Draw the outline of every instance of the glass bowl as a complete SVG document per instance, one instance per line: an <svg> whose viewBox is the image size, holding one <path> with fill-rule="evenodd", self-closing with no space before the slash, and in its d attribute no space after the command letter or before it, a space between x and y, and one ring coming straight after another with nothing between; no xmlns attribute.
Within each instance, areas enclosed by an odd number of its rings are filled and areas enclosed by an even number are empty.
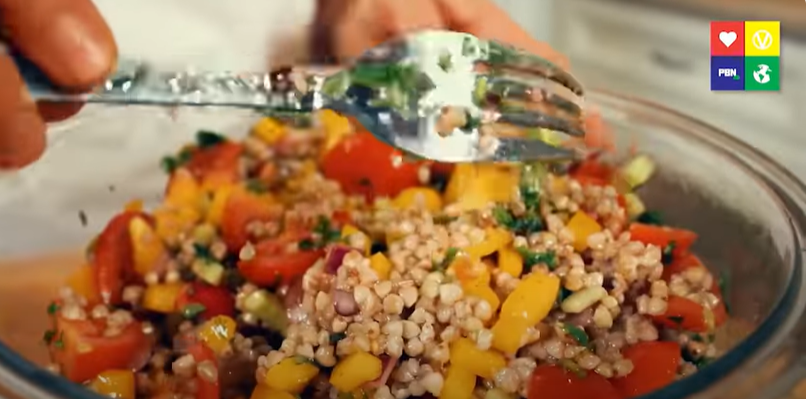
<svg viewBox="0 0 809 399"><path fill-rule="evenodd" d="M608 124L616 131L621 149L632 145L656 159L659 173L640 192L648 207L664 212L668 222L700 233L695 249L717 275L729 274L731 320L717 339L729 352L697 373L652 394L647 398L785 398L805 373L805 186L771 159L730 136L705 124L650 103L606 93L593 93L591 100L599 105ZM47 359L40 337L47 325L46 306L67 274L82 263L83 245L104 226L108 218L135 197L148 203L161 197L165 176L158 166L158 160L192 138L200 127L237 136L245 134L257 115L246 111L206 109L185 109L174 112L142 107L114 108L89 107L78 117L52 127L51 147L43 160L22 172L0 178L0 267L9 278L0 282L0 383L14 396L30 398L92 398L98 396L40 367Z"/></svg>

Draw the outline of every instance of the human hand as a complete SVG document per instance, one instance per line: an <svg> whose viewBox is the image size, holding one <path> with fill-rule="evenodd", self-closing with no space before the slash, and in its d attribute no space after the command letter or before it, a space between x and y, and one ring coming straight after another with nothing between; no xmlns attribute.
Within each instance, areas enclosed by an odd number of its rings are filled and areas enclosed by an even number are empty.
<svg viewBox="0 0 809 399"><path fill-rule="evenodd" d="M412 0L405 2L398 0L319 0L319 11L315 22L316 28L322 30L326 39L331 40L331 53L339 59L351 58L359 55L366 50L397 35L422 29L445 29L469 33L481 38L494 40L513 45L544 57L564 68L568 68L568 59L555 51L547 44L534 39L508 16L506 12L489 0Z"/></svg>
<svg viewBox="0 0 809 399"><path fill-rule="evenodd" d="M48 75L53 82L68 89L77 90L88 88L104 79L112 69L116 54L116 47L111 33L91 0L0 0L0 31L10 44L23 53ZM28 164L39 158L45 149L45 122L63 119L72 115L79 110L80 105L69 104L35 103L29 95L11 59L0 46L0 168L17 168Z"/></svg>

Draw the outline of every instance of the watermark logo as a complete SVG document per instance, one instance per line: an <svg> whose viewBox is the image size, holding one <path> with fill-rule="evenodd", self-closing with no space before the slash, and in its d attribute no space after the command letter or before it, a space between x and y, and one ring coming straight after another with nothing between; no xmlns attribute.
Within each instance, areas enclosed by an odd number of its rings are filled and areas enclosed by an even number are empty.
<svg viewBox="0 0 809 399"><path fill-rule="evenodd" d="M711 34L710 42L711 54L711 91L780 91L780 21L713 21L710 28Z"/></svg>

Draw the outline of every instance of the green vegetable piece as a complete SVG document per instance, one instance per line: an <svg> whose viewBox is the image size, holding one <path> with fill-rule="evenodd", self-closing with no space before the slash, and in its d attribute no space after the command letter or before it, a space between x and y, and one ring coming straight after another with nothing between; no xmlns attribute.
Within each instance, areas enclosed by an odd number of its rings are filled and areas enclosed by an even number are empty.
<svg viewBox="0 0 809 399"><path fill-rule="evenodd" d="M191 269L198 278L212 285L217 286L221 284L225 273L225 269L223 265L210 259L197 258L192 264Z"/></svg>
<svg viewBox="0 0 809 399"><path fill-rule="evenodd" d="M587 347L590 344L589 337L585 331L579 327L574 325L570 323L564 323L563 330L575 340L579 345Z"/></svg>
<svg viewBox="0 0 809 399"><path fill-rule="evenodd" d="M441 262L434 265L434 270L443 272L447 270L452 263L456 257L460 249L453 247L448 248L444 257Z"/></svg>
<svg viewBox="0 0 809 399"><path fill-rule="evenodd" d="M655 171L655 165L652 159L645 155L638 155L621 168L620 172L625 181L629 184L630 188L635 188L643 184L649 180Z"/></svg>
<svg viewBox="0 0 809 399"><path fill-rule="evenodd" d="M637 221L644 224L662 226L664 225L664 221L661 212L657 211L646 211L638 216Z"/></svg>
<svg viewBox="0 0 809 399"><path fill-rule="evenodd" d="M443 52L439 57L438 61L438 65L442 70L446 72L450 72L451 71L453 66L452 55L448 52Z"/></svg>
<svg viewBox="0 0 809 399"><path fill-rule="evenodd" d="M329 337L329 341L331 344L335 344L340 341L346 337L346 333L331 333Z"/></svg>
<svg viewBox="0 0 809 399"><path fill-rule="evenodd" d="M484 397L484 399L515 399L516 397L498 388L494 388L487 391Z"/></svg>
<svg viewBox="0 0 809 399"><path fill-rule="evenodd" d="M59 310L59 306L56 302L52 302L48 305L47 309L47 313L50 315L54 315Z"/></svg>
<svg viewBox="0 0 809 399"><path fill-rule="evenodd" d="M46 345L50 345L54 339L54 336L55 338L57 332L54 330L49 330L51 329L44 331L43 337L43 341L44 341Z"/></svg>
<svg viewBox="0 0 809 399"><path fill-rule="evenodd" d="M219 144L228 140L223 135L218 133L206 130L199 130L196 135L196 139L197 145L201 148L208 148Z"/></svg>
<svg viewBox="0 0 809 399"><path fill-rule="evenodd" d="M662 253L662 262L664 266L671 264L673 260L673 252L676 247L676 243L674 241L670 241L663 250Z"/></svg>
<svg viewBox="0 0 809 399"><path fill-rule="evenodd" d="M288 322L286 314L286 310L279 298L265 290L256 290L245 297L243 304L245 312L251 314L264 323L267 327L280 333L285 334L288 326Z"/></svg>
<svg viewBox="0 0 809 399"><path fill-rule="evenodd" d="M186 319L193 319L195 318L206 310L205 306L199 303L190 303L183 308L181 312L182 316Z"/></svg>
<svg viewBox="0 0 809 399"><path fill-rule="evenodd" d="M516 249L523 259L523 273L528 273L534 265L544 264L551 270L555 268L558 263L556 255L553 251L543 252L534 252L524 247L517 247Z"/></svg>

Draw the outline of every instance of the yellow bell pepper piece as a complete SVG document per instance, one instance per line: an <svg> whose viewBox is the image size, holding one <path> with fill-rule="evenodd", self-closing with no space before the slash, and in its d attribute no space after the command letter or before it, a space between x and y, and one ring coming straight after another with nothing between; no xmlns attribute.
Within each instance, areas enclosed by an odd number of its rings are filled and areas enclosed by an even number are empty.
<svg viewBox="0 0 809 399"><path fill-rule="evenodd" d="M589 236L602 231L602 226L595 220L579 209L569 221L566 227L570 230L574 237L573 245L575 250L581 252L588 248L587 240Z"/></svg>
<svg viewBox="0 0 809 399"><path fill-rule="evenodd" d="M464 368L466 371L489 380L493 379L496 373L507 366L505 357L499 352L492 350L480 350L473 341L467 338L460 338L452 343L450 347L450 360L452 367L457 366Z"/></svg>
<svg viewBox="0 0 809 399"><path fill-rule="evenodd" d="M140 217L136 217L131 220L129 226L129 231L133 254L134 268L136 272L142 276L155 269L159 264L167 255L166 249L161 239L147 221Z"/></svg>
<svg viewBox="0 0 809 399"><path fill-rule="evenodd" d="M179 168L173 172L169 181L166 197L164 203L172 207L187 207L197 209L199 205L202 192L199 184L189 170L183 168Z"/></svg>
<svg viewBox="0 0 809 399"><path fill-rule="evenodd" d="M251 134L258 138L267 144L274 144L284 137L286 130L285 126L280 122L275 119L268 117L264 117L252 127Z"/></svg>
<svg viewBox="0 0 809 399"><path fill-rule="evenodd" d="M503 248L498 251L498 267L504 272L514 277L520 277L523 269L523 261L521 255L517 251L512 248Z"/></svg>
<svg viewBox="0 0 809 399"><path fill-rule="evenodd" d="M124 210L130 212L142 212L144 207L143 200L137 199L135 199L130 201L125 205Z"/></svg>
<svg viewBox="0 0 809 399"><path fill-rule="evenodd" d="M440 394L439 399L468 399L473 397L473 393L476 385L476 375L468 371L461 366L454 363L452 363L449 368Z"/></svg>
<svg viewBox="0 0 809 399"><path fill-rule="evenodd" d="M488 284L479 279L468 283L462 284L462 286L465 296L477 297L488 302L493 312L494 312L500 307L500 299L494 290Z"/></svg>
<svg viewBox="0 0 809 399"><path fill-rule="evenodd" d="M265 384L271 389L287 392L295 394L302 392L313 378L318 375L319 371L318 367L311 363L295 358L286 358L279 363L271 367L267 372L265 376Z"/></svg>
<svg viewBox="0 0 809 399"><path fill-rule="evenodd" d="M322 110L317 115L325 131L326 137L323 145L322 152L325 153L333 148L345 137L353 133L354 129L349 119L331 110Z"/></svg>
<svg viewBox="0 0 809 399"><path fill-rule="evenodd" d="M482 242L468 246L464 250L469 256L479 259L492 254L509 244L513 238L509 231L499 228L490 228L486 230L486 237Z"/></svg>
<svg viewBox="0 0 809 399"><path fill-rule="evenodd" d="M71 288L75 294L85 298L90 304L94 304L99 303L101 299L97 288L95 274L93 268L88 265L83 265L71 274L67 279L67 286Z"/></svg>
<svg viewBox="0 0 809 399"><path fill-rule="evenodd" d="M377 252L371 256L370 260L371 264L371 268L376 272L380 280L384 280L389 278L390 272L392 268L392 264L382 252Z"/></svg>
<svg viewBox="0 0 809 399"><path fill-rule="evenodd" d="M223 315L219 315L208 320L202 325L198 332L198 337L211 349L217 354L221 354L230 348L230 343L233 339L236 333L236 322L231 317Z"/></svg>
<svg viewBox="0 0 809 399"><path fill-rule="evenodd" d="M519 182L520 174L516 167L492 164L481 165L469 164L457 164L451 176L444 197L444 204L456 203L463 210L481 209L493 202L508 202L514 199Z"/></svg>
<svg viewBox="0 0 809 399"><path fill-rule="evenodd" d="M162 208L154 211L153 215L155 219L155 229L157 234L162 240L167 241L176 240L181 234L188 233L195 226L201 215L196 209L190 208L177 208L173 209L167 208Z"/></svg>
<svg viewBox="0 0 809 399"><path fill-rule="evenodd" d="M420 207L431 212L439 212L443 207L442 198L438 191L434 189L426 187L412 187L406 189L399 193L393 201L393 205L400 209L408 209L413 208L420 204Z"/></svg>
<svg viewBox="0 0 809 399"><path fill-rule="evenodd" d="M285 391L274 390L263 384L257 384L252 393L249 399L297 399L297 396Z"/></svg>
<svg viewBox="0 0 809 399"><path fill-rule="evenodd" d="M142 306L146 309L165 314L175 312L177 299L183 290L184 285L179 283L169 283L167 284L156 284L148 285L145 290L142 302Z"/></svg>
<svg viewBox="0 0 809 399"><path fill-rule="evenodd" d="M356 352L340 360L333 370L329 382L341 392L351 392L359 388L364 384L376 380L382 374L382 361L375 356L366 352Z"/></svg>
<svg viewBox="0 0 809 399"><path fill-rule="evenodd" d="M207 213L205 218L207 222L215 226L219 226L228 199L236 186L230 185L225 185L214 191L213 198L208 208Z"/></svg>
<svg viewBox="0 0 809 399"><path fill-rule="evenodd" d="M134 399L136 391L135 388L135 378L134 373L130 370L108 370L99 374L90 384L90 388L97 393L103 396L120 399Z"/></svg>
<svg viewBox="0 0 809 399"><path fill-rule="evenodd" d="M459 254L453 260L448 268L461 284L482 280L484 284L489 284L491 275L486 265L482 262L474 260L467 255Z"/></svg>
<svg viewBox="0 0 809 399"><path fill-rule="evenodd" d="M522 337L528 328L537 324L548 315L556 300L561 282L557 276L544 273L534 273L523 279L516 288L504 301L500 313L500 317L493 328L493 346L507 354L514 354L520 346Z"/></svg>
<svg viewBox="0 0 809 399"><path fill-rule="evenodd" d="M346 239L353 235L357 234L362 236L364 240L364 247L363 251L366 256L370 255L371 247L371 239L363 232L355 226L347 224L342 228L341 233L341 238Z"/></svg>

